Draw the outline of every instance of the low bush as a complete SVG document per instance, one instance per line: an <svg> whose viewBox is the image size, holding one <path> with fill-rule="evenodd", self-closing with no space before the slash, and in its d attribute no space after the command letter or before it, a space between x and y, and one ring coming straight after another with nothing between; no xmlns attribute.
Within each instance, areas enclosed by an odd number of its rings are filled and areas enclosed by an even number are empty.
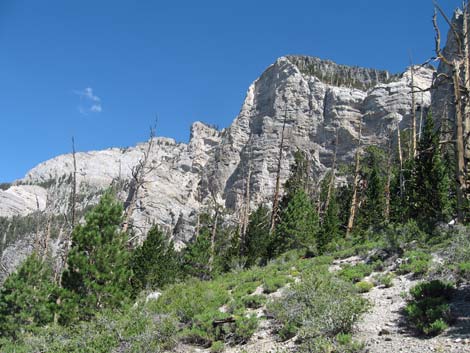
<svg viewBox="0 0 470 353"><path fill-rule="evenodd" d="M387 249L395 253L402 253L406 250L411 248L413 245L418 246L424 245L427 237L426 233L421 230L417 223L413 220L409 220L406 224L391 224L385 229L383 231L381 235L385 240Z"/></svg>
<svg viewBox="0 0 470 353"><path fill-rule="evenodd" d="M373 283L366 281L361 281L354 284L359 293L364 293L368 292L374 287Z"/></svg>
<svg viewBox="0 0 470 353"><path fill-rule="evenodd" d="M223 352L225 347L224 342L218 341L214 341L216 342L213 342L210 348L210 351L213 353L219 353Z"/></svg>
<svg viewBox="0 0 470 353"><path fill-rule="evenodd" d="M451 319L449 302L453 292L453 286L447 283L437 280L421 283L410 289L411 298L405 308L405 311L409 324L422 333L429 336L435 336L447 328L447 325L451 323Z"/></svg>
<svg viewBox="0 0 470 353"><path fill-rule="evenodd" d="M469 280L470 280L470 262L462 262L457 265L458 276L460 279Z"/></svg>
<svg viewBox="0 0 470 353"><path fill-rule="evenodd" d="M300 343L299 347L297 348L296 352L301 353L359 353L364 352L364 344L353 340L351 334L338 334L335 338L323 337L317 337L311 340L308 340Z"/></svg>
<svg viewBox="0 0 470 353"><path fill-rule="evenodd" d="M367 301L360 297L352 284L346 282L332 275L326 271L312 271L304 275L302 281L288 289L283 297L275 300L268 305L268 309L274 316L281 326L279 333L281 337L285 339L298 334L301 341L308 340L322 336L332 338L341 333L349 333L357 319L365 312L368 306Z"/></svg>
<svg viewBox="0 0 470 353"><path fill-rule="evenodd" d="M353 283L361 281L363 278L371 274L374 268L370 265L364 264L358 264L353 266L349 265L346 265L343 269L339 271L338 275L343 279L349 282L353 282Z"/></svg>
<svg viewBox="0 0 470 353"><path fill-rule="evenodd" d="M374 282L375 280L376 285L381 285L385 287L385 288L389 288L393 286L393 282L394 276L392 273L387 273L383 274L379 274L374 277Z"/></svg>
<svg viewBox="0 0 470 353"><path fill-rule="evenodd" d="M409 251L405 252L403 256L404 262L400 266L398 270L398 274L414 273L412 274L419 276L426 274L431 264L432 256L429 254L422 251L415 250L413 251Z"/></svg>
<svg viewBox="0 0 470 353"><path fill-rule="evenodd" d="M272 278L267 278L263 280L263 285L262 283L264 293L269 294L275 292L279 289L283 287L287 282L285 278L283 277L270 277Z"/></svg>
<svg viewBox="0 0 470 353"><path fill-rule="evenodd" d="M241 299L242 304L245 308L256 309L261 307L266 301L266 297L263 295L248 295L250 296L246 296Z"/></svg>

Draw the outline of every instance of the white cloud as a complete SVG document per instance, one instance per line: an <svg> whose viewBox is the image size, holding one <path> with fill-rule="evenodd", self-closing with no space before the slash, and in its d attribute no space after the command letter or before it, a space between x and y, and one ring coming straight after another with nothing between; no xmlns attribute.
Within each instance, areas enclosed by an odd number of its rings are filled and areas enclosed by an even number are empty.
<svg viewBox="0 0 470 353"><path fill-rule="evenodd" d="M74 93L80 97L80 104L78 107L79 112L84 115L88 115L88 113L98 113L102 112L101 98L97 96L93 93L93 89L90 87L84 89L79 91L74 91Z"/></svg>

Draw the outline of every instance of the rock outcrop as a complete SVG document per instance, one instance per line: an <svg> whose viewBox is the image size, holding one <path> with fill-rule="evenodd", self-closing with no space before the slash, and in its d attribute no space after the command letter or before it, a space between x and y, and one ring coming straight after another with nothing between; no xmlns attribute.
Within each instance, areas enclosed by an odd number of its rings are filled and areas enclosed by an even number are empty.
<svg viewBox="0 0 470 353"><path fill-rule="evenodd" d="M271 200L274 188L282 126L286 119L285 138L286 142L282 160L281 183L287 179L295 150L300 149L308 153L313 175L318 178L331 166L336 129L339 137L338 159L346 164L352 160L357 144L359 125L362 120L363 145L385 144L392 131L399 125L407 129L411 112L411 69L399 75L392 75L385 71L339 65L329 61L303 56L286 56L278 59L250 86L240 112L230 127L219 131L198 121L192 125L189 143L178 143L168 138L155 138L150 155L149 170L145 183L139 193L136 207L132 217L138 231L146 230L152 223L160 224L179 241L184 242L190 238L197 213L215 201L235 214L239 211L245 193L248 168L252 170L249 183L252 207ZM0 191L0 216L25 215L38 210L58 214L68 212L73 166L72 155L66 154L49 160L35 167L6 191ZM137 165L147 147L146 142L130 148L117 148L76 154L78 173L78 207L82 209L95 202L104 189L113 184L119 191L119 195L125 200L133 167ZM415 84L424 90L431 85L434 69L426 67L414 67ZM431 103L430 92L422 92L416 97L422 113Z"/></svg>

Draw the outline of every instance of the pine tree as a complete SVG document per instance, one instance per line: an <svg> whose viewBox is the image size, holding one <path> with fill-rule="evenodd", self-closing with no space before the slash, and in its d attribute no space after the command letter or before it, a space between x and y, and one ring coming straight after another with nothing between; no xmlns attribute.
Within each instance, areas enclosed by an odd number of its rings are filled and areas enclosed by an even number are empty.
<svg viewBox="0 0 470 353"><path fill-rule="evenodd" d="M341 237L341 227L340 212L335 188L331 192L328 208L325 212L317 237L317 244L318 250L321 254L325 250L327 245L331 242L337 240Z"/></svg>
<svg viewBox="0 0 470 353"><path fill-rule="evenodd" d="M211 217L207 214L202 214L200 217L200 225L197 237L187 245L183 252L183 272L185 275L197 277L203 279L210 279L212 274L209 268L209 264L211 245Z"/></svg>
<svg viewBox="0 0 470 353"><path fill-rule="evenodd" d="M290 249L306 249L312 253L316 253L316 245L315 240L318 230L318 216L308 196L303 189L299 189L291 196L288 205L281 210L280 221L276 229L275 236L273 240L272 255L278 255Z"/></svg>
<svg viewBox="0 0 470 353"><path fill-rule="evenodd" d="M154 289L161 288L166 284L174 282L178 276L179 268L179 263L177 255L172 242L167 240L164 234L159 230L157 226L153 226L149 231L146 238L141 247L137 248L133 253L130 261L134 276L133 283L134 288L137 292L143 289Z"/></svg>
<svg viewBox="0 0 470 353"><path fill-rule="evenodd" d="M9 276L4 283L0 293L0 336L4 336L14 338L22 331L34 331L35 328L52 322L57 309L56 300L59 293L59 288L54 284L52 270L50 264L41 260L34 252L21 265L17 271Z"/></svg>
<svg viewBox="0 0 470 353"><path fill-rule="evenodd" d="M358 228L364 230L372 226L376 226L383 223L386 203L385 194L386 169L384 152L379 148L370 146L366 149L365 154L361 163L361 178L365 187L361 199L361 206L358 210L358 220L357 224Z"/></svg>
<svg viewBox="0 0 470 353"><path fill-rule="evenodd" d="M412 195L413 197L412 207L414 207L413 213L419 225L430 231L437 222L448 221L451 214L451 207L449 194L450 182L445 165L440 153L438 135L435 131L433 118L430 113L426 118L424 129L418 145L418 153L415 162L415 170Z"/></svg>
<svg viewBox="0 0 470 353"><path fill-rule="evenodd" d="M268 252L270 243L269 232L269 210L266 206L262 205L257 208L257 210L250 215L250 218L244 245L244 253L246 257L246 266L249 267L258 264L265 264L268 258Z"/></svg>
<svg viewBox="0 0 470 353"><path fill-rule="evenodd" d="M281 202L281 208L286 206L290 202L290 197L294 195L298 190L303 190L307 193L308 177L308 169L307 160L304 152L298 149L294 154L294 162L290 168L290 175L288 179L284 185L284 196Z"/></svg>
<svg viewBox="0 0 470 353"><path fill-rule="evenodd" d="M129 252L126 246L127 234L120 231L123 218L123 209L121 204L117 202L110 192L106 192L102 197L98 205L91 210L85 217L85 224L77 226L72 233L72 244L68 258L68 267L63 276L62 283L64 287L74 294L75 303L68 301L69 305L76 304L79 309L78 313L81 319L88 319L97 311L104 308L117 307L127 300L131 295L130 279L131 273L129 266Z"/></svg>

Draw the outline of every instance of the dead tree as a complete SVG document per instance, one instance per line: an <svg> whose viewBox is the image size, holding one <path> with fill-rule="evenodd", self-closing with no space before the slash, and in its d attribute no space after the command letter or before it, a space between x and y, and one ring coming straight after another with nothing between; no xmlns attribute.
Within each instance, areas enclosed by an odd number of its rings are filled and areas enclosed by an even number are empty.
<svg viewBox="0 0 470 353"><path fill-rule="evenodd" d="M215 249L217 238L217 233L218 221L220 213L220 207L218 203L216 195L213 189L211 189L211 194L212 200L214 204L214 214L211 235L211 244L209 261L208 265L209 271L212 274L214 267L216 248Z"/></svg>
<svg viewBox="0 0 470 353"><path fill-rule="evenodd" d="M412 159L416 156L417 147L416 138L416 106L415 91L414 70L414 66L412 61L410 58L411 64L411 103L412 107L411 108L412 112L411 117L411 127L410 146L411 150L409 154L409 158Z"/></svg>
<svg viewBox="0 0 470 353"><path fill-rule="evenodd" d="M250 210L250 192L251 184L252 162L252 151L251 149L248 165L248 169L245 181L245 192L243 204L241 224L240 231L240 256L244 256L244 246L246 239L246 235L248 227L249 222Z"/></svg>
<svg viewBox="0 0 470 353"><path fill-rule="evenodd" d="M384 217L386 222L388 223L390 219L390 197L391 199L390 190L391 183L392 169L392 138L391 133L388 137L387 152L387 164L386 168L387 168L386 172L387 174L385 186L385 204Z"/></svg>
<svg viewBox="0 0 470 353"><path fill-rule="evenodd" d="M77 172L76 155L74 138L72 135L72 151L73 165L72 184L71 201L70 205L71 209L71 228L73 231L74 225L75 227L76 208L76 204L77 182Z"/></svg>
<svg viewBox="0 0 470 353"><path fill-rule="evenodd" d="M36 222L36 228L34 242L34 252L38 253L39 252L40 240L41 235L40 234L40 221L41 219L40 214L41 216L39 200L37 196L36 197L36 214L35 218Z"/></svg>
<svg viewBox="0 0 470 353"><path fill-rule="evenodd" d="M401 142L401 131L399 125L397 125L397 145L398 151L399 165L399 169L400 189L400 197L402 200L404 196L405 186L404 177L403 162L403 158Z"/></svg>
<svg viewBox="0 0 470 353"><path fill-rule="evenodd" d="M284 135L287 118L287 109L284 114L284 118L281 133L281 138L279 146L278 160L276 178L275 191L273 197L272 209L269 234L272 235L274 231L278 215L279 207L280 182L280 175L282 162L284 143Z"/></svg>
<svg viewBox="0 0 470 353"><path fill-rule="evenodd" d="M468 104L464 104L462 93L462 86L465 88L469 85L467 75L470 70L468 62L468 33L464 32L462 38L453 24L448 18L439 6L435 2L435 10L433 18L433 23L436 35L435 40L435 51L438 59L451 68L455 110L454 120L453 124L455 163L456 194L457 198L457 221L462 224L465 220L464 211L465 199L468 197L467 192L466 178L467 172L465 157L466 148L470 148L466 142L466 138L464 124L464 117L467 127L467 121L470 121L470 117L464 116L468 111ZM440 44L441 39L440 30L437 23L437 10L440 13L449 25L454 34L458 49L454 58L446 57L441 49ZM464 30L468 28L467 19L468 15L464 15ZM461 86L462 79L462 66L464 67L463 76L463 85ZM466 3L464 6L464 13L468 12ZM468 98L468 91L464 93Z"/></svg>
<svg viewBox="0 0 470 353"><path fill-rule="evenodd" d="M362 117L359 121L358 143L355 155L355 171L353 183L353 192L351 200L350 210L349 217L347 225L346 233L346 237L349 237L354 225L355 216L357 208L357 196L359 184L360 170L360 156L362 128Z"/></svg>
<svg viewBox="0 0 470 353"><path fill-rule="evenodd" d="M334 151L330 179L327 192L327 195L324 207L323 213L326 213L328 210L334 186L336 171L337 154L339 129L337 127L335 130L335 139L334 146L335 144Z"/></svg>
<svg viewBox="0 0 470 353"><path fill-rule="evenodd" d="M155 168L150 166L151 156L153 150L155 133L155 127L151 127L146 149L144 151L136 166L133 167L131 171L131 179L129 183L129 189L127 198L124 204L124 212L123 223L121 228L123 232L128 232L131 221L131 218L137 206L137 202L139 197L139 192L147 181L146 178ZM128 242L130 243L136 237L132 237Z"/></svg>

